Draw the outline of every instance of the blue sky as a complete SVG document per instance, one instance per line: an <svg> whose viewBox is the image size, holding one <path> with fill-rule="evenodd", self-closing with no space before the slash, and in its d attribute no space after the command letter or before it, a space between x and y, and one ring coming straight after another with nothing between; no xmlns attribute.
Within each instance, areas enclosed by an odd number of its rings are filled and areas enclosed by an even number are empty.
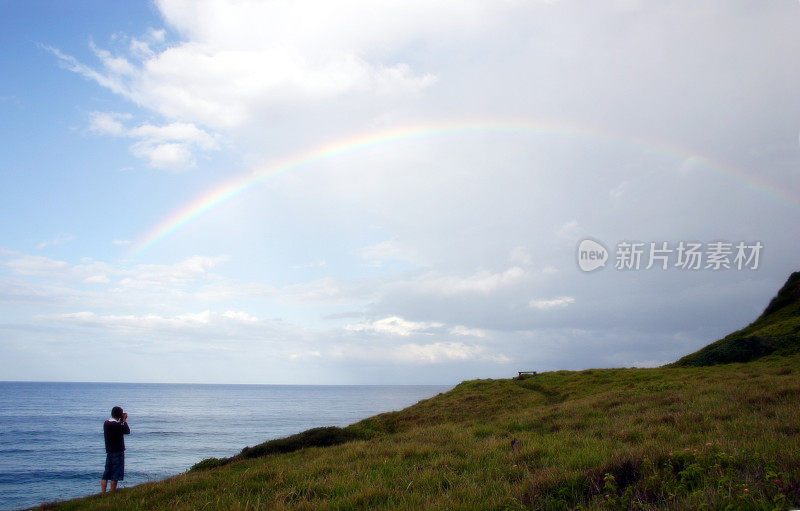
<svg viewBox="0 0 800 511"><path fill-rule="evenodd" d="M745 2L655 4L628 0L599 5L585 2L370 2L243 2L162 0L151 2L5 2L0 9L3 76L0 80L2 202L0 208L0 380L149 381L257 383L453 383L467 378L508 376L518 370L659 365L697 348L754 319L796 265L800 209L798 59L800 4L786 1L756 8ZM196 217L143 251L134 251L151 230L194 200L237 178L329 144L405 127L470 124L474 130L433 130L421 136L358 147L275 176ZM614 246L622 241L763 243L758 270L614 270ZM601 241L611 252L611 265L587 275L576 264L576 246L586 236Z"/></svg>

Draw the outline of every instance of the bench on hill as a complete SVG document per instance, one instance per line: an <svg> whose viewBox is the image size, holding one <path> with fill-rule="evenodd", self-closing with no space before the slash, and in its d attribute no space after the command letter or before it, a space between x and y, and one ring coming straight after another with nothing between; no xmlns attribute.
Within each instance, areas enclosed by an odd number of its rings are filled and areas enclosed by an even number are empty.
<svg viewBox="0 0 800 511"><path fill-rule="evenodd" d="M537 372L535 371L519 371L518 374L519 377L528 376L533 376L537 374Z"/></svg>

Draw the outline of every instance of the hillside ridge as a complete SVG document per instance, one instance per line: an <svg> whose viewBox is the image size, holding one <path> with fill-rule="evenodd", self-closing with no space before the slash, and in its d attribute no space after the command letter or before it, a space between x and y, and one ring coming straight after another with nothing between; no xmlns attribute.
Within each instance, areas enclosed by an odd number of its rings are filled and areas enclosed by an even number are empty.
<svg viewBox="0 0 800 511"><path fill-rule="evenodd" d="M800 379L796 369L800 364L800 356L769 356L744 364L733 363L706 367L676 367L553 371L522 379L478 380L464 381L453 389L399 411L377 415L343 428L315 430L246 449L233 459L209 461L193 471L162 481L139 485L119 492L48 505L46 509L102 510L287 509L646 509L790 509L800 507ZM326 447L313 447L314 442L327 443Z"/></svg>
<svg viewBox="0 0 800 511"><path fill-rule="evenodd" d="M672 366L705 366L737 362L748 362L769 355L787 355L800 352L800 272L793 272L759 317L749 325L676 361Z"/></svg>

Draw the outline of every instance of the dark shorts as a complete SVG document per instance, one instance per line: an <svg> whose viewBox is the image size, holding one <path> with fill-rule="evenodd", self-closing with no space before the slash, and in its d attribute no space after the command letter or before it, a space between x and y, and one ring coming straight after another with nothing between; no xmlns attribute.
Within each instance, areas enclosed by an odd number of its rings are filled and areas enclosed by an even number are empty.
<svg viewBox="0 0 800 511"><path fill-rule="evenodd" d="M120 452L116 453L107 453L104 474L103 472L102 480L121 481L124 479L124 452Z"/></svg>

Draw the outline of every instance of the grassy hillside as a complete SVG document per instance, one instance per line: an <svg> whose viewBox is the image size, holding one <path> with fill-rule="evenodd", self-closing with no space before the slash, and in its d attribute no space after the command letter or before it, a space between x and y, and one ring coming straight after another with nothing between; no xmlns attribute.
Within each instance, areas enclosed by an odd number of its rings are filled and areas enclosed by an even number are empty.
<svg viewBox="0 0 800 511"><path fill-rule="evenodd" d="M759 318L745 328L730 334L724 338L711 344L692 354L685 356L675 363L676 366L704 366L725 363L750 361L772 353L785 355L800 352L800 272L795 272L790 277Z"/></svg>
<svg viewBox="0 0 800 511"><path fill-rule="evenodd" d="M110 495L100 495L54 505L60 509L328 509L432 509L565 509L666 509L784 509L800 506L800 377L800 355L781 357L771 355L750 363L700 367L558 371L519 380L479 380L464 382L451 391L402 410L372 417L343 429L322 430L250 449L223 465L211 460L203 468L160 482L141 485ZM335 445L288 450L332 437ZM520 449L511 451L512 439L518 439Z"/></svg>

